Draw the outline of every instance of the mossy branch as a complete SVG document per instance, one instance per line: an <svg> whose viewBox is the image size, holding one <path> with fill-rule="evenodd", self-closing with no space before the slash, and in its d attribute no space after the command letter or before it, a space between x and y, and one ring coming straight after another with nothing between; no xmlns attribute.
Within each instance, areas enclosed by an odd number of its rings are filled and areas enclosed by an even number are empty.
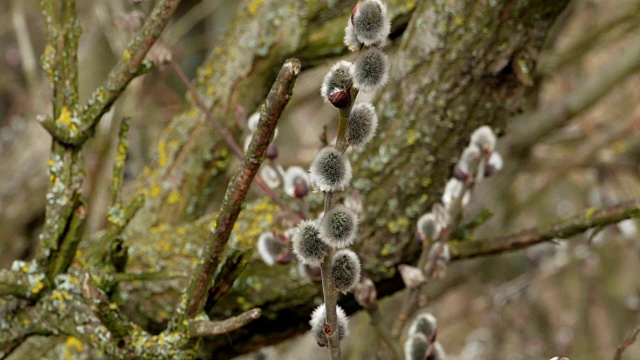
<svg viewBox="0 0 640 360"><path fill-rule="evenodd" d="M74 112L74 117L78 120L70 124L60 120L59 113L54 113L56 119L47 117L42 119L41 124L53 137L57 141L69 146L79 146L92 136L93 130L103 114L107 112L129 83L136 77L148 71L151 67L151 63L143 62L147 53L156 41L171 18L181 0L162 0L157 3L143 26L129 43L121 58L108 75L105 83L95 90L83 108L68 109ZM77 92L76 90L75 101L73 105L77 105ZM77 69L77 63L72 63L73 67ZM77 89L77 75L71 79L75 79Z"/></svg>

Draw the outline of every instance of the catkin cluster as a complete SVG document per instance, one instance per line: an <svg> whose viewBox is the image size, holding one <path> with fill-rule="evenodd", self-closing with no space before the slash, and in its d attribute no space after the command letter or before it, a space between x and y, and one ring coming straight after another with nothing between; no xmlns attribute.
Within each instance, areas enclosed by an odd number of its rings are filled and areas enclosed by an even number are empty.
<svg viewBox="0 0 640 360"><path fill-rule="evenodd" d="M406 360L421 360L425 359L436 360L443 360L447 357L440 343L436 341L437 329L437 320L431 313L424 313L418 315L412 324L409 330L407 339L404 346Z"/></svg>

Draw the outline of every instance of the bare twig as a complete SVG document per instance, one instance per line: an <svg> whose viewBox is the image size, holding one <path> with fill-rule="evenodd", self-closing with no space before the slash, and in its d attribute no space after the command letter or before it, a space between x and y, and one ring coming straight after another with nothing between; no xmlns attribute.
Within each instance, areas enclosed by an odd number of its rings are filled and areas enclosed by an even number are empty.
<svg viewBox="0 0 640 360"><path fill-rule="evenodd" d="M251 183L255 176L263 159L264 154L272 138L276 125L281 113L291 97L293 86L301 68L300 62L296 59L290 59L285 62L268 95L262 110L257 130L253 136L247 153L243 160L239 170L230 182L220 209L213 225L213 229L207 240L202 257L191 278L187 293L187 306L184 314L178 314L183 319L192 317L202 310L215 272L220 262L220 257L225 248L236 220L242 208L243 201Z"/></svg>
<svg viewBox="0 0 640 360"><path fill-rule="evenodd" d="M617 347L613 357L613 360L621 360L623 352L636 341L638 336L640 333L640 326L635 328L635 329L629 337L627 337L621 345Z"/></svg>
<svg viewBox="0 0 640 360"><path fill-rule="evenodd" d="M219 123L213 116L205 104L204 101L193 86L184 72L173 60L170 65L186 87L200 109L205 115L216 131L221 137L237 158L242 159L245 155L242 149L235 140L228 130ZM287 204L282 201L276 193L271 190L263 179L258 175L256 175L254 180L269 197L285 211L301 219L302 215L293 211Z"/></svg>
<svg viewBox="0 0 640 360"><path fill-rule="evenodd" d="M455 243L450 244L451 260L459 260L508 252L513 251L558 238L567 238L583 232L589 229L622 221L627 219L640 217L640 197L634 200L611 207L598 210L590 209L583 214L572 218L560 220L554 225L526 230L510 235L495 238Z"/></svg>
<svg viewBox="0 0 640 360"><path fill-rule="evenodd" d="M205 321L189 320L188 336L192 338L219 335L227 333L237 329L257 319L261 316L261 311L259 308L255 308L236 316L220 321Z"/></svg>

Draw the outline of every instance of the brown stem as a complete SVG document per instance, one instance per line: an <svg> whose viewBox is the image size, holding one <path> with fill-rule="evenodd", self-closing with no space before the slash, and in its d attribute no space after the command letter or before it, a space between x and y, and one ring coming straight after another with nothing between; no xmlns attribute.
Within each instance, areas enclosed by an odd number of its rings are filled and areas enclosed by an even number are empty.
<svg viewBox="0 0 640 360"><path fill-rule="evenodd" d="M625 339L625 341L619 346L617 348L614 354L613 359L614 360L621 360L623 352L631 345L635 342L637 338L640 333L640 327L636 327L635 329L629 337Z"/></svg>
<svg viewBox="0 0 640 360"><path fill-rule="evenodd" d="M228 130L219 123L213 116L205 104L204 101L193 86L184 72L175 62L171 62L170 64L172 68L186 87L200 109L205 115L216 131L222 138L232 151L237 158L242 159L245 155L243 151ZM285 203L278 196L266 183L258 174L254 180L269 197L285 211L297 217L301 217L300 214L296 213Z"/></svg>
<svg viewBox="0 0 640 360"><path fill-rule="evenodd" d="M224 334L232 331L244 326L250 322L257 319L261 316L261 311L259 308L255 308L236 316L220 321L199 321L193 320L189 321L188 332L188 336L192 338L219 335Z"/></svg>
<svg viewBox="0 0 640 360"><path fill-rule="evenodd" d="M191 278L186 297L186 313L178 315L181 319L193 317L202 310L214 275L220 262L220 257L225 248L236 220L241 210L247 192L261 164L266 150L271 140L280 115L291 97L293 86L301 68L300 62L296 59L291 59L286 61L268 95L265 104L262 109L258 127L252 138L248 151L243 160L239 170L231 180L228 187L223 201L203 251L202 257Z"/></svg>
<svg viewBox="0 0 640 360"><path fill-rule="evenodd" d="M571 218L561 220L550 226L525 230L512 234L495 238L485 239L455 243L450 244L451 260L459 260L504 253L513 251L558 238L567 238L581 233L589 229L619 222L627 219L640 217L640 197L628 202L611 207L598 210L591 208L581 215Z"/></svg>

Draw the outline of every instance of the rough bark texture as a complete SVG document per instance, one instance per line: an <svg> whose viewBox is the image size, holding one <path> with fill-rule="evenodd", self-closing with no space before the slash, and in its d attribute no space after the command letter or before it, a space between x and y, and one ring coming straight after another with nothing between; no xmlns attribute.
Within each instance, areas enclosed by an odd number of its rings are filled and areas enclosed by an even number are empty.
<svg viewBox="0 0 640 360"><path fill-rule="evenodd" d="M531 74L548 30L569 1L506 0L502 1L439 0L419 2L388 1L398 37L392 44L392 80L379 97L377 108L380 118L379 132L372 143L354 156L354 184L365 200L359 249L366 275L375 281L380 295L391 294L402 286L395 269L397 264L416 260L418 251L413 232L415 220L438 199L456 158L472 130L483 123L502 130L511 115L521 109L532 91ZM154 271L188 274L207 235L212 215L201 217L230 161L229 152L212 131L190 98L185 110L174 119L159 141L157 162L141 180L141 190L149 199L126 232L130 249L127 272ZM250 112L262 100L284 59L293 56L301 58L303 66L311 66L326 58L343 52L342 35L352 4L344 1L330 7L325 1L264 1L245 1L221 48L215 48L198 72L196 86L212 110L213 115L237 134L239 130L233 120L236 103ZM321 286L307 282L296 270L295 266L270 268L258 261L248 263L244 256L240 267L248 266L232 289L210 312L211 319L222 319L256 307L262 308L262 317L239 330L206 342L206 352L220 359L257 348L306 331L310 310L321 301ZM128 316L153 329L167 322L178 297L186 285L184 279L120 284L118 296ZM261 232L274 226L279 209L266 199L247 206L237 223L230 245L233 250L250 251ZM348 312L358 308L351 297L340 300Z"/></svg>

